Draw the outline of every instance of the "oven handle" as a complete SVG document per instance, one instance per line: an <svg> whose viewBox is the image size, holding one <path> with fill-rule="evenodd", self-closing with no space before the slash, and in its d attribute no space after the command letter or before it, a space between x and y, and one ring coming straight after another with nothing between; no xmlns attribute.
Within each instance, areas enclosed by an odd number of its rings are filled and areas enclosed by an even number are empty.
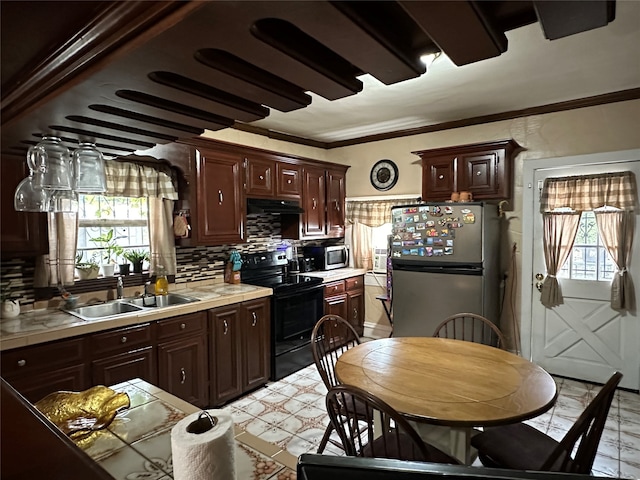
<svg viewBox="0 0 640 480"><path fill-rule="evenodd" d="M316 291L317 290L323 290L323 284L320 284L309 287L302 288L294 291L280 294L274 293L274 298L279 299L284 299L303 294Z"/></svg>

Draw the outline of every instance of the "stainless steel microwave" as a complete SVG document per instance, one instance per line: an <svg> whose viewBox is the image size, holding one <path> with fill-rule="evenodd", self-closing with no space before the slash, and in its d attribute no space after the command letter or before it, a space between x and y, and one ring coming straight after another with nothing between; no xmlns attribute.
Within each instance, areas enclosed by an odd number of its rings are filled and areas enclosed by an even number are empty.
<svg viewBox="0 0 640 480"><path fill-rule="evenodd" d="M313 258L314 266L315 270L328 270L346 267L349 265L349 250L347 246L343 245L336 245L332 246L307 246L303 248L305 257L309 257Z"/></svg>

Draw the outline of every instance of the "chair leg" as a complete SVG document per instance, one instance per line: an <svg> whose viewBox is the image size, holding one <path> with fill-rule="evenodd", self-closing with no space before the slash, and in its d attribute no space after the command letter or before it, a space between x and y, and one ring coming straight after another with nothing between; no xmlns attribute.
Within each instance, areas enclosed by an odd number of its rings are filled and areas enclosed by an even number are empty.
<svg viewBox="0 0 640 480"><path fill-rule="evenodd" d="M320 454L324 451L329 440L330 436L334 429L333 425L330 421L326 428L318 449L317 453Z"/></svg>

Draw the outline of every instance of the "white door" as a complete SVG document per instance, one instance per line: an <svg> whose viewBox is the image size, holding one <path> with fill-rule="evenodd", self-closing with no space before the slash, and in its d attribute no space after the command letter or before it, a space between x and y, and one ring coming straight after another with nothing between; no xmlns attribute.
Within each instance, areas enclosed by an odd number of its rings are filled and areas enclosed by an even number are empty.
<svg viewBox="0 0 640 480"><path fill-rule="evenodd" d="M624 376L620 386L637 390L640 385L640 319L637 312L620 312L610 308L610 280L589 280L558 277L565 303L551 309L544 307L540 302L540 293L536 286L536 274L546 274L542 243L542 216L539 212L539 195L537 191L545 178L631 170L640 183L640 160L622 162L582 165L578 167L537 169L533 173L533 184L535 191L533 195L533 249L531 275L531 356L533 361L554 374L601 383L605 383L614 370L620 370ZM638 303L640 298L637 292L640 286L640 218L636 217L636 230L633 243L632 262L629 270L634 282ZM580 256L575 258L577 265L582 265ZM588 249L580 251L584 254Z"/></svg>

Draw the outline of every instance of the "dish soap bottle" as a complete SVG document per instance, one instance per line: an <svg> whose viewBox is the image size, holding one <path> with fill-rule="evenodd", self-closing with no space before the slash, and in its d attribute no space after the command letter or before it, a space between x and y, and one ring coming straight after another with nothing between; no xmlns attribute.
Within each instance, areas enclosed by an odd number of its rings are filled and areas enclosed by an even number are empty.
<svg viewBox="0 0 640 480"><path fill-rule="evenodd" d="M161 295L163 296L169 294L169 285L165 269L162 265L158 265L158 269L156 277L155 286L155 296Z"/></svg>

